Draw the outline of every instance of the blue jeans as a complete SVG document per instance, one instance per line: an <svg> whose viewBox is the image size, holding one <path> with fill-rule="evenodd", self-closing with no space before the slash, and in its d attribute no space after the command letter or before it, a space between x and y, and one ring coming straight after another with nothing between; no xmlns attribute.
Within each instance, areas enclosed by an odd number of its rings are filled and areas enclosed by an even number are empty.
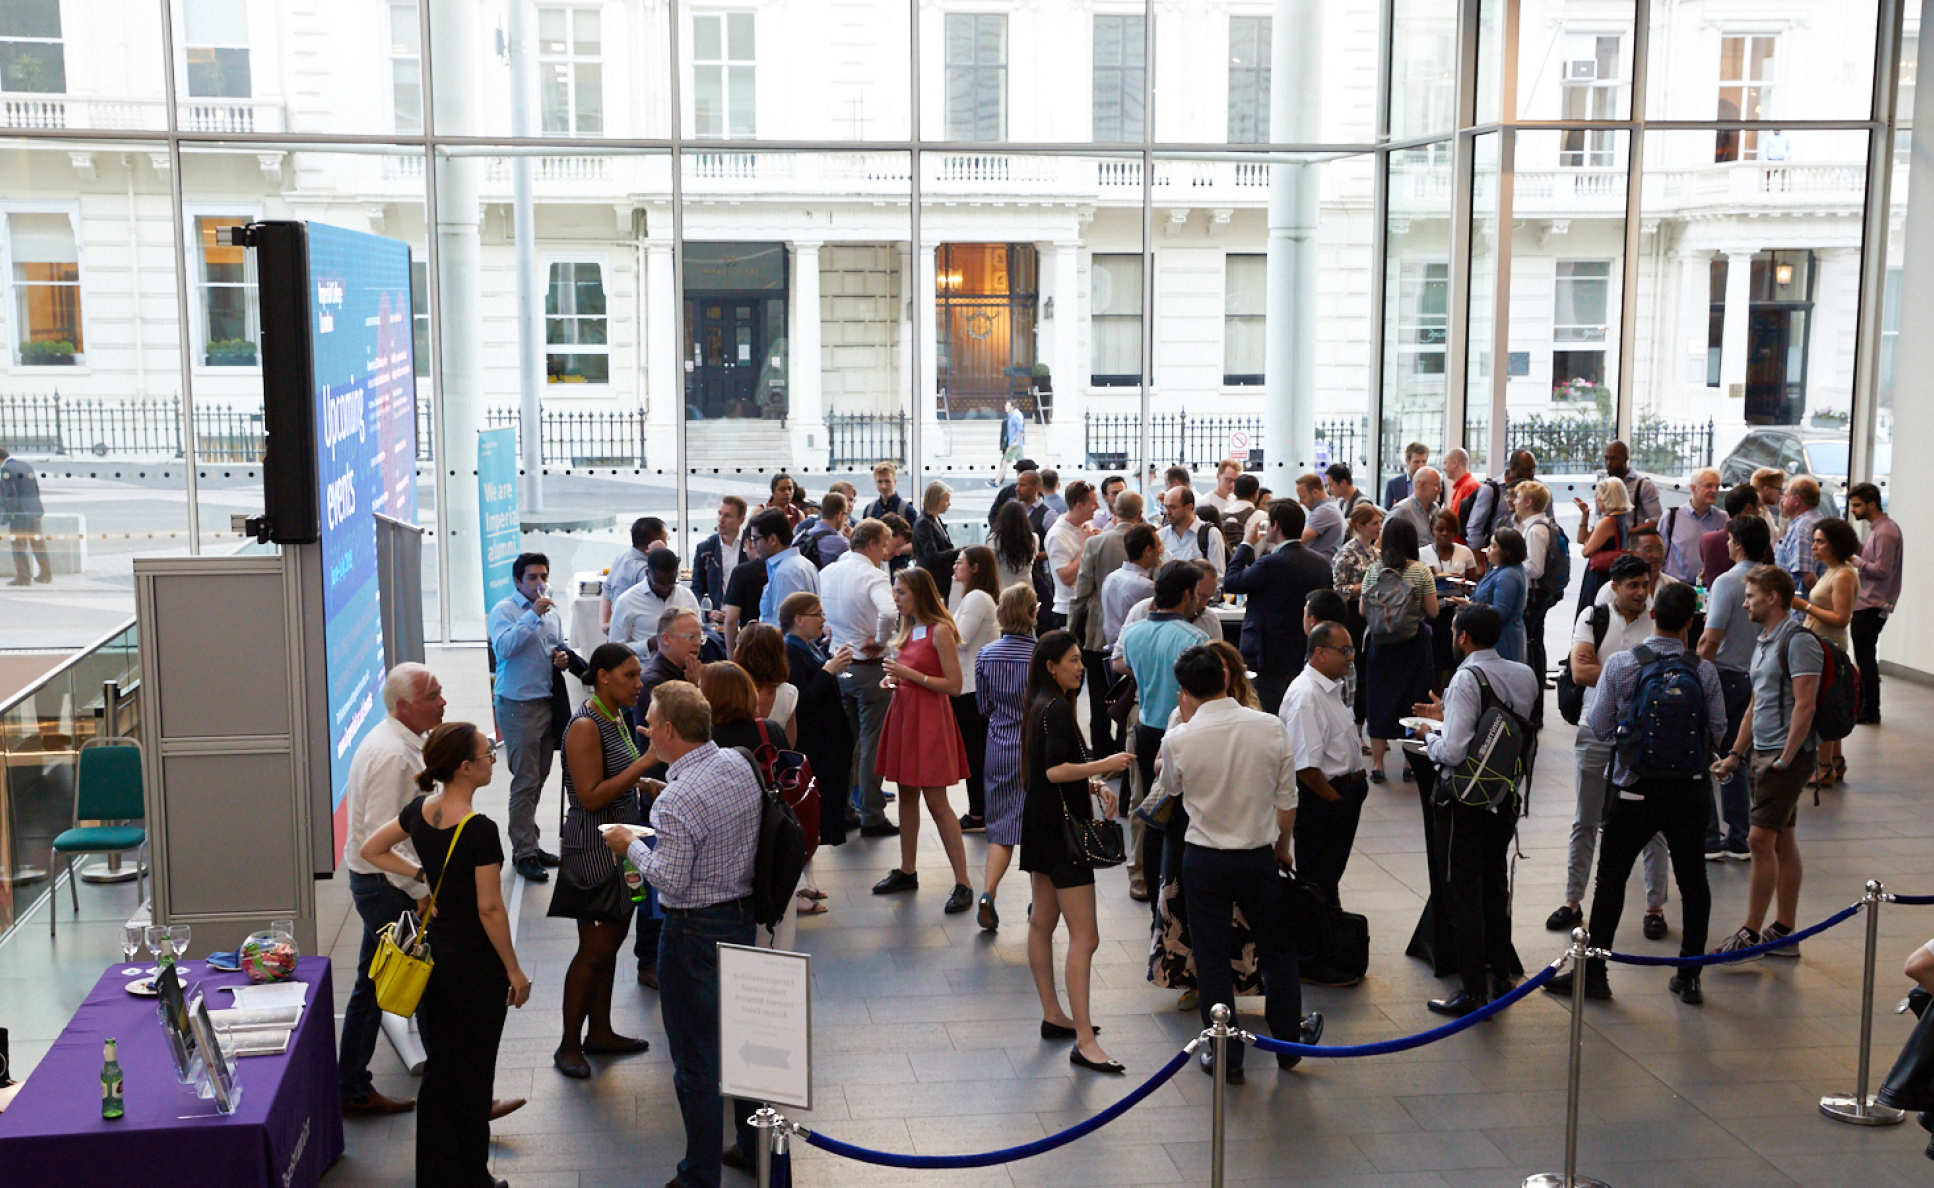
<svg viewBox="0 0 1934 1188"><path fill-rule="evenodd" d="M1750 796L1748 764L1737 764L1733 777L1724 781L1712 780L1717 784L1716 799L1709 797L1705 834L1705 849L1709 852L1725 849L1738 853L1746 853ZM1752 694L1749 674L1741 671L1722 668L1719 672L1728 718L1724 747L1730 748L1736 739Z"/></svg>
<svg viewBox="0 0 1934 1188"><path fill-rule="evenodd" d="M720 1091L719 986L718 943L753 945L756 929L749 898L692 910L667 910L659 941L660 1007L674 1068L674 1085L686 1133L686 1147L675 1182L693 1188L717 1188L721 1179L723 1134ZM749 1160L757 1156L757 1133L747 1122L759 1103L734 1098L732 1104L738 1152Z"/></svg>
<svg viewBox="0 0 1934 1188"><path fill-rule="evenodd" d="M360 1098L373 1091L373 1082L368 1068L380 1028L380 1012L368 970L377 946L377 932L415 906L411 896L393 886L384 876L351 872L348 879L354 906L363 923L363 934L356 971L357 977L344 1011L339 1061L339 1094L345 1098Z"/></svg>

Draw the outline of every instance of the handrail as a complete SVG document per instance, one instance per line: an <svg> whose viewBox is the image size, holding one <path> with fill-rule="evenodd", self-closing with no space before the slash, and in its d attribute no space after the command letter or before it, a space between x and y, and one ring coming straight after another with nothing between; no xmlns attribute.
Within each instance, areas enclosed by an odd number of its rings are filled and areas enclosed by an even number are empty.
<svg viewBox="0 0 1934 1188"><path fill-rule="evenodd" d="M128 620L86 646L78 649L25 687L0 703L0 714L4 714L38 692L64 673L102 650L116 638L137 625L137 618L131 615Z"/></svg>

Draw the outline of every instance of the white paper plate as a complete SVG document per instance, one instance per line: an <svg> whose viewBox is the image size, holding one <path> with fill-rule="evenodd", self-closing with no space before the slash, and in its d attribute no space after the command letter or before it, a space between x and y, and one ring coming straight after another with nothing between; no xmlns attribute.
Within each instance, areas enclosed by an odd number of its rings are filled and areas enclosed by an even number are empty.
<svg viewBox="0 0 1934 1188"><path fill-rule="evenodd" d="M1399 725L1407 731L1413 731L1419 729L1434 732L1441 731L1443 726L1440 721L1429 718L1414 716L1399 718Z"/></svg>
<svg viewBox="0 0 1934 1188"><path fill-rule="evenodd" d="M128 982L124 988L126 992L134 996L151 998L158 997L158 991L155 985L154 978L145 976Z"/></svg>

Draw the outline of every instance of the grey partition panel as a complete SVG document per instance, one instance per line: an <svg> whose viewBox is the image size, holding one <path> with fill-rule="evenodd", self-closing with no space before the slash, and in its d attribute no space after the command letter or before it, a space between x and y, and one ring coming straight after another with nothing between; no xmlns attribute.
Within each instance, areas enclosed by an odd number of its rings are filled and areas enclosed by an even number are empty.
<svg viewBox="0 0 1934 1188"><path fill-rule="evenodd" d="M294 804L272 792L292 786L292 760L285 746L280 752L162 755L161 764L169 801L169 854L157 881L165 881L171 918L242 915L260 921L297 914L300 886L308 882L308 870L280 860L263 861L264 854L283 848L278 841L295 837Z"/></svg>
<svg viewBox="0 0 1934 1188"><path fill-rule="evenodd" d="M154 584L155 615L165 628L158 636L142 635L143 645L157 660L157 673L168 696L159 703L158 736L164 739L189 737L287 735L291 732L285 590L280 568L271 572L239 572L223 576L217 599L207 582L176 576ZM274 691L277 696L237 696L239 675L241 688L259 692Z"/></svg>
<svg viewBox="0 0 1934 1188"><path fill-rule="evenodd" d="M386 667L409 661L421 663L426 658L422 604L422 561L424 528L376 512L373 516L375 524L384 655Z"/></svg>

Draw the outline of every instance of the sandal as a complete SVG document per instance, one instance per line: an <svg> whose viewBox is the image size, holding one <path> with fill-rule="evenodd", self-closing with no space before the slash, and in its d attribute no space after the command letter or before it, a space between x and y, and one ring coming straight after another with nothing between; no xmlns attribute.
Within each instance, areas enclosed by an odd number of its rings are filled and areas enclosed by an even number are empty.
<svg viewBox="0 0 1934 1188"><path fill-rule="evenodd" d="M1844 784L1847 766L1843 755L1833 760L1833 773L1830 782Z"/></svg>
<svg viewBox="0 0 1934 1188"><path fill-rule="evenodd" d="M798 905L795 913L800 916L812 916L827 913L828 907L825 903L814 900L809 900Z"/></svg>
<svg viewBox="0 0 1934 1188"><path fill-rule="evenodd" d="M814 901L827 899L826 893L816 888L802 888L796 892L796 897Z"/></svg>

